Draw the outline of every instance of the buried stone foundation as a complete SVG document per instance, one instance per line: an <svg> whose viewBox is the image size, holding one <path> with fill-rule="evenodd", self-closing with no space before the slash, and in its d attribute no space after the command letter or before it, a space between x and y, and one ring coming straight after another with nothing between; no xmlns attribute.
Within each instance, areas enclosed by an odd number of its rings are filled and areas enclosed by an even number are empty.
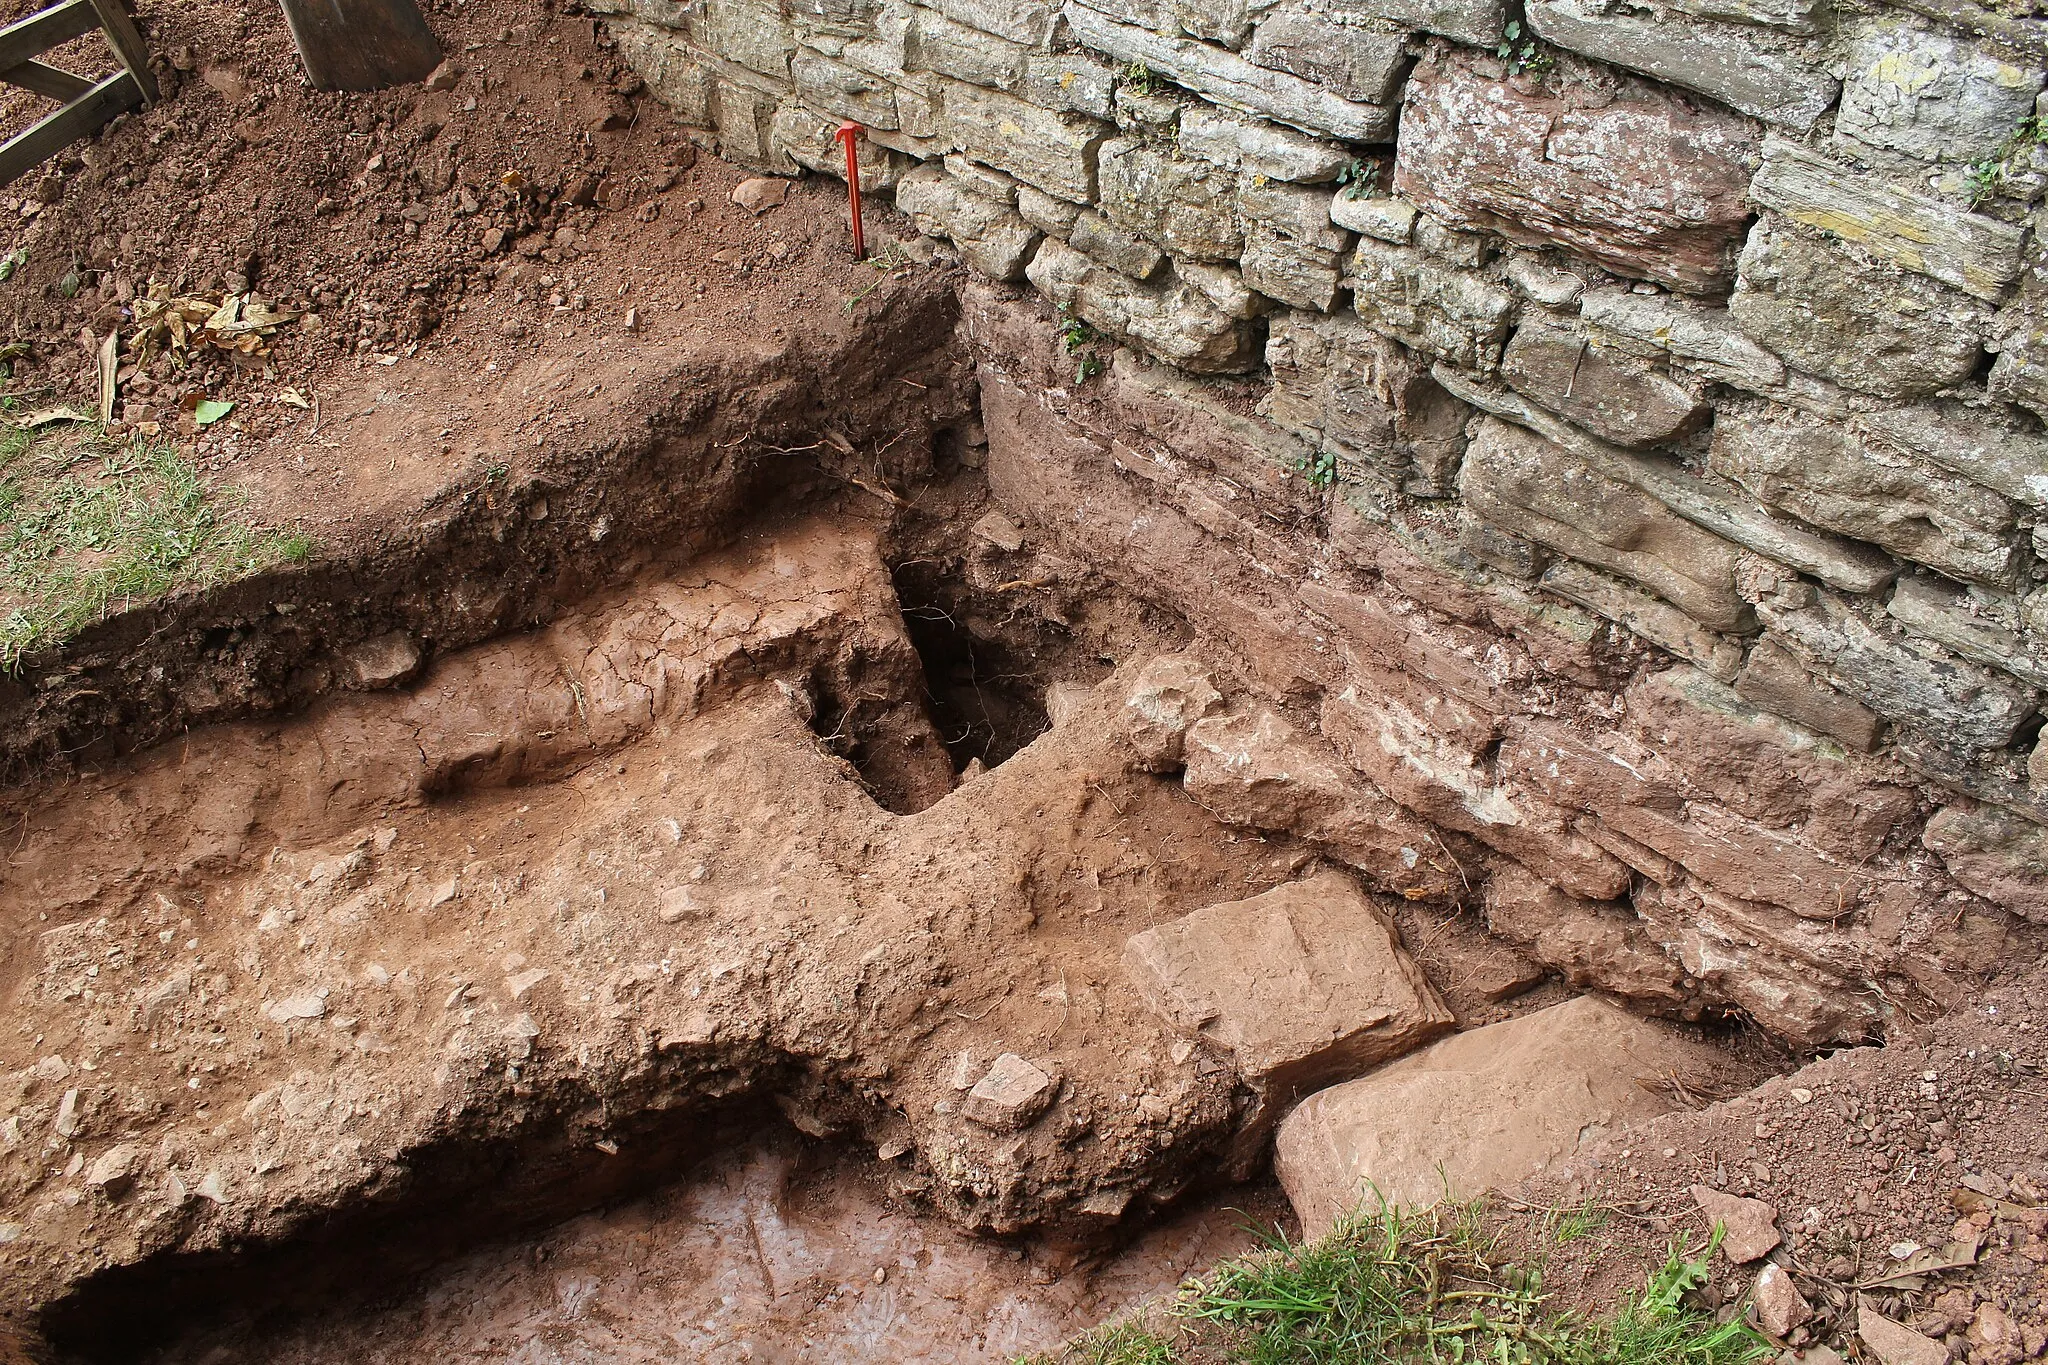
<svg viewBox="0 0 2048 1365"><path fill-rule="evenodd" d="M1795 619L1809 649L1764 681L1764 657L1694 662L1592 608L1487 562L1456 505L1374 502L1341 486L1328 498L1298 475L1308 448L1218 391L1125 351L1099 380L1076 387L1053 334L1028 303L970 284L962 325L979 365L991 489L1030 532L1190 624L1199 651L1230 662L1261 702L1187 717L1175 748L1189 794L1224 822L1300 837L1383 891L1481 908L1493 930L1576 985L1676 1019L1742 1014L1789 1043L1808 1048L1882 1037L1949 1006L2018 939L2033 939L2026 817L1976 818L1888 744L1837 739L1861 704L1806 668L1826 649L1843 687L1918 689L1986 732L2011 733L2029 693L1981 668L1945 666L1808 589L1807 605L1785 608L1802 584L1615 478L1556 512L1585 519L1586 554L1612 545L1618 572L1647 559L1731 631ZM1564 452L1531 434L1476 418L1477 440L1535 442L1539 468L1522 499L1548 498ZM1809 725L1765 704L1790 684L1810 690ZM1145 706L1185 710L1199 687L1181 678ZM1606 591L1675 617L1669 603L1594 573ZM1630 472L1620 454L1569 466ZM1530 528L1558 524L1530 510Z"/></svg>

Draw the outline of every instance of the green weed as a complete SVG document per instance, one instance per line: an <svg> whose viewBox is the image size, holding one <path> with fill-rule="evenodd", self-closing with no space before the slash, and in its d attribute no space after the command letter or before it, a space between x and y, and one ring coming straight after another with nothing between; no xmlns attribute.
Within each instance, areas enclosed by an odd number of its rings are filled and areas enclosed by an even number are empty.
<svg viewBox="0 0 2048 1365"><path fill-rule="evenodd" d="M1327 490L1338 481L1338 466L1336 453L1328 448L1303 453L1293 461L1293 469L1307 480L1311 487L1319 491Z"/></svg>
<svg viewBox="0 0 2048 1365"><path fill-rule="evenodd" d="M24 654L65 637L115 611L180 588L207 587L310 555L312 543L304 533L256 528L239 517L240 500L209 488L194 467L169 444L114 444L90 432L47 441L47 452L32 452L32 436L10 425L0 432L0 670L15 672Z"/></svg>
<svg viewBox="0 0 2048 1365"><path fill-rule="evenodd" d="M1520 21L1511 19L1505 26L1502 39L1497 48L1497 56L1507 63L1509 74L1514 75L1528 74L1540 77L1554 66L1554 58L1540 46L1534 35L1526 33Z"/></svg>
<svg viewBox="0 0 2048 1365"><path fill-rule="evenodd" d="M1604 1228L1609 1220L1609 1211L1590 1199L1569 1209L1551 1209L1544 1215L1544 1226L1552 1245L1563 1247Z"/></svg>
<svg viewBox="0 0 2048 1365"><path fill-rule="evenodd" d="M1162 74L1154 71L1142 62L1134 61L1124 68L1121 78L1125 85L1144 95L1156 94L1169 83Z"/></svg>
<svg viewBox="0 0 2048 1365"><path fill-rule="evenodd" d="M1337 181L1345 198L1356 199L1365 197L1378 188L1379 166L1376 162L1361 158L1353 158L1338 172Z"/></svg>
<svg viewBox="0 0 2048 1365"><path fill-rule="evenodd" d="M1317 1241L1298 1244L1270 1237L1266 1250L1223 1264L1205 1282L1191 1284L1147 1325L1123 1323L1084 1336L1056 1354L1035 1358L1039 1365L1490 1365L1760 1365L1771 1346L1738 1319L1722 1324L1688 1306L1684 1296L1703 1282L1706 1259L1674 1249L1641 1293L1628 1297L1610 1317L1594 1318L1554 1307L1540 1268L1507 1261L1482 1204L1469 1202L1409 1215L1393 1209L1358 1216Z"/></svg>
<svg viewBox="0 0 2048 1365"><path fill-rule="evenodd" d="M1082 384L1104 372L1106 364L1102 351L1111 342L1109 337L1072 311L1070 305L1063 304L1058 307L1059 327L1063 348L1069 355L1076 357L1076 386Z"/></svg>
<svg viewBox="0 0 2048 1365"><path fill-rule="evenodd" d="M1971 207L1975 209L2004 192L2010 179L2016 173L2018 157L2036 147L2048 144L2048 123L2039 114L2030 114L2023 118L1992 155L1969 166L1965 174L1971 193Z"/></svg>

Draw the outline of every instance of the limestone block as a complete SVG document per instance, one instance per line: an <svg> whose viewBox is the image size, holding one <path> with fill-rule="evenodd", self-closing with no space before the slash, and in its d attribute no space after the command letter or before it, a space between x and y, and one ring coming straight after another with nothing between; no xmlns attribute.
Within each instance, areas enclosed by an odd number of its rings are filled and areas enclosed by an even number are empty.
<svg viewBox="0 0 2048 1365"><path fill-rule="evenodd" d="M1723 20L1779 29L1792 34L1806 36L1818 34L1825 28L1831 7L1827 0L1672 0L1671 8L1700 18Z"/></svg>
<svg viewBox="0 0 2048 1365"><path fill-rule="evenodd" d="M1412 235L1414 245L1431 257L1462 269L1479 269L1494 258L1498 240L1488 233L1463 231L1449 226L1426 214L1419 214L1413 226Z"/></svg>
<svg viewBox="0 0 2048 1365"><path fill-rule="evenodd" d="M1391 24L1377 26L1341 21L1327 10L1312 8L1298 0L1272 10L1260 21L1246 55L1255 65L1283 71L1317 83L1344 99L1372 104L1389 104L1396 99L1401 78L1409 62L1406 31Z"/></svg>
<svg viewBox="0 0 2048 1365"><path fill-rule="evenodd" d="M1042 0L931 0L932 7L951 20L1028 47L1042 48L1049 42L1059 11L1059 6Z"/></svg>
<svg viewBox="0 0 2048 1365"><path fill-rule="evenodd" d="M1025 271L1028 279L1055 304L1066 304L1090 324L1195 373L1236 373L1256 367L1258 354L1248 316L1238 316L1217 305L1208 292L1176 270L1158 284L1145 284L1097 263L1058 239L1047 239Z"/></svg>
<svg viewBox="0 0 2048 1365"><path fill-rule="evenodd" d="M1547 81L1540 85L1510 80L1498 60L1476 54L1438 48L1425 55L1410 78L1402 116L1393 189L1432 215L1457 228L1494 231L1528 245L1560 245L1627 277L1659 281L1687 293L1720 293L1731 281L1736 248L1750 215L1745 174L1759 150L1755 125L1736 115L1699 106L1657 86L1628 77Z"/></svg>
<svg viewBox="0 0 2048 1365"><path fill-rule="evenodd" d="M1990 310L1968 296L1928 278L1866 259L1827 235L1794 229L1766 218L1759 221L1741 257L1741 277L1728 309L1745 333L1802 370L1859 391L1889 398L1922 399L1968 380L1976 369Z"/></svg>
<svg viewBox="0 0 2048 1365"><path fill-rule="evenodd" d="M1235 113L1202 103L1188 107L1179 118L1179 147L1183 155L1205 159L1226 168L1273 180L1310 184L1330 182L1353 160L1351 152L1339 144L1302 134L1269 121Z"/></svg>
<svg viewBox="0 0 2048 1365"><path fill-rule="evenodd" d="M610 20L609 27L620 55L642 78L651 92L684 124L703 128L712 124L710 71L692 59L674 34L651 25L624 18Z"/></svg>
<svg viewBox="0 0 2048 1365"><path fill-rule="evenodd" d="M2032 111L2044 79L2040 69L2016 67L1983 47L1944 33L1913 30L1891 19L1866 23L1851 39L1846 57L1847 75L1834 128L1837 140L1850 140L1844 150L1855 156L1858 144L1929 161L1973 162L1995 156L2006 138Z"/></svg>
<svg viewBox="0 0 2048 1365"><path fill-rule="evenodd" d="M965 184L929 163L905 175L897 190L897 205L925 235L947 237L960 249L962 258L973 268L996 280L1020 280L1041 235L1005 202L973 193Z"/></svg>
<svg viewBox="0 0 2048 1365"><path fill-rule="evenodd" d="M1334 224L1377 240L1405 246L1411 242L1418 216L1415 206L1399 198L1355 197L1347 191L1337 193L1329 204L1329 217Z"/></svg>
<svg viewBox="0 0 2048 1365"><path fill-rule="evenodd" d="M1122 718L1124 732L1144 765L1156 771L1169 771L1182 765L1185 734L1194 724L1223 708L1223 699L1207 666L1189 655L1166 655L1149 662L1137 676L1126 698Z"/></svg>
<svg viewBox="0 0 2048 1365"><path fill-rule="evenodd" d="M1476 515L1494 525L1640 583L1709 628L1739 632L1752 627L1754 617L1734 586L1738 548L1675 514L1659 500L1597 471L1576 455L1534 433L1487 419L1467 449L1458 488Z"/></svg>
<svg viewBox="0 0 2048 1365"><path fill-rule="evenodd" d="M789 62L797 48L794 30L777 5L770 0L704 0L700 46L751 71L787 82L790 76Z"/></svg>
<svg viewBox="0 0 2048 1365"><path fill-rule="evenodd" d="M1873 751L1884 721L1877 713L1808 672L1796 657L1767 638L1753 646L1734 684L1737 695L1750 704L1788 718L1861 752Z"/></svg>
<svg viewBox="0 0 2048 1365"><path fill-rule="evenodd" d="M1341 275L1339 264L1350 236L1331 225L1327 212L1327 192L1296 185L1252 180L1239 187L1238 205L1245 224L1246 242L1239 265L1246 283L1269 297L1302 308L1325 312L1333 308Z"/></svg>
<svg viewBox="0 0 2048 1365"><path fill-rule="evenodd" d="M1064 238L1070 235L1082 211L1082 206L1051 196L1029 185L1019 185L1017 204L1021 217L1049 235Z"/></svg>
<svg viewBox="0 0 2048 1365"><path fill-rule="evenodd" d="M994 90L948 81L943 85L939 135L986 164L996 166L1047 193L1074 202L1086 202L1094 198L1096 154L1109 130L1106 124L1077 115L1049 111Z"/></svg>
<svg viewBox="0 0 2048 1365"><path fill-rule="evenodd" d="M1241 276L1250 287L1278 302L1325 313L1334 307L1340 282L1339 252L1315 247L1301 242L1265 224L1248 223L1246 243L1240 259Z"/></svg>
<svg viewBox="0 0 2048 1365"><path fill-rule="evenodd" d="M1502 0L1327 0L1330 11L1341 18L1369 21L1380 20L1441 35L1465 43L1491 49L1502 39L1507 13Z"/></svg>
<svg viewBox="0 0 2048 1365"><path fill-rule="evenodd" d="M1151 280L1165 264L1166 257L1152 244L1121 228L1093 210L1083 210L1075 218L1069 244L1099 261L1139 281Z"/></svg>
<svg viewBox="0 0 2048 1365"><path fill-rule="evenodd" d="M1800 223L1832 233L1903 269L1928 275L1980 299L1997 302L2019 275L2025 229L1961 210L1951 202L1894 189L1864 173L1826 159L1789 140L1773 136L1765 139L1763 160L1750 189L1756 201Z"/></svg>
<svg viewBox="0 0 2048 1365"><path fill-rule="evenodd" d="M1627 893L1630 871L1612 856L1570 829L1567 813L1541 798L1495 780L1475 746L1438 732L1399 699L1372 689L1347 688L1326 698L1320 715L1324 734L1354 767L1395 800L1439 825L1462 832L1510 856L1572 894L1603 900Z"/></svg>
<svg viewBox="0 0 2048 1365"><path fill-rule="evenodd" d="M2021 725L2036 711L2038 696L2010 678L1968 662L1932 642L1891 636L1878 630L1844 600L1827 591L1807 589L1788 600L1765 600L1757 610L1774 636L1809 668L1891 721L1918 728L1957 746L1980 749L2000 749L2011 743Z"/></svg>
<svg viewBox="0 0 2048 1365"><path fill-rule="evenodd" d="M1844 425L1783 407L1769 406L1747 411L1723 410L1715 422L1710 467L1764 502L1812 524L1871 543L1963 579L2010 586L2019 560L2018 536L2012 507L2004 498L1954 475L1926 465L1888 444L1861 439Z"/></svg>
<svg viewBox="0 0 2048 1365"><path fill-rule="evenodd" d="M1240 215L1245 219L1265 224L1283 232L1304 245L1335 253L1343 251L1350 243L1350 234L1332 224L1328 213L1329 191L1300 185L1260 181L1253 177L1237 187L1236 200Z"/></svg>
<svg viewBox="0 0 2048 1365"><path fill-rule="evenodd" d="M869 127L891 130L899 126L893 85L853 66L806 51L799 52L790 62L790 73L800 97L812 108L841 119L851 119Z"/></svg>
<svg viewBox="0 0 2048 1365"><path fill-rule="evenodd" d="M1933 815L1922 836L1925 846L1941 858L1956 882L2032 921L2048 924L2048 827L1994 806L1949 806Z"/></svg>
<svg viewBox="0 0 2048 1365"><path fill-rule="evenodd" d="M1680 611L1640 591L1630 588L1578 563L1568 560L1553 564L1542 574L1541 586L1614 622L1698 667L1721 682L1733 682L1744 658L1740 644L1705 628Z"/></svg>
<svg viewBox="0 0 2048 1365"><path fill-rule="evenodd" d="M1560 1165L1597 1138L1666 1113L1680 1104L1668 1088L1651 1084L1674 1076L1703 1085L1715 1066L1708 1047L1586 996L1522 1017L1454 1035L1365 1077L1310 1096L1282 1123L1276 1139L1275 1169L1309 1237L1319 1236L1360 1206L1376 1207L1375 1191L1391 1205L1419 1209L1444 1198L1462 1200L1514 1184Z"/></svg>
<svg viewBox="0 0 2048 1365"><path fill-rule="evenodd" d="M2009 673L2034 687L2048 688L2048 641L2027 628L2019 602L2000 594L1973 593L1932 576L1922 575L1900 580L1887 607L1887 613L1916 635L1936 641L1966 658Z"/></svg>
<svg viewBox="0 0 2048 1365"><path fill-rule="evenodd" d="M1439 835L1272 711L1210 716L1190 728L1185 739L1184 789L1195 802L1226 823L1290 833L1318 845L1365 874L1376 888L1416 897L1448 896L1461 885L1460 874L1442 853Z"/></svg>
<svg viewBox="0 0 2048 1365"><path fill-rule="evenodd" d="M1688 23L1670 16L1631 13L1590 0L1531 0L1526 10L1531 27L1545 42L1705 94L1739 111L1804 134L1833 104L1839 83L1831 75L1770 46L1752 31L1735 26Z"/></svg>
<svg viewBox="0 0 2048 1365"><path fill-rule="evenodd" d="M1696 1016L1701 1006L1682 966L1651 941L1637 917L1622 900L1597 901L1572 896L1514 862L1498 862L1487 882L1483 908L1488 929L1558 973L1575 989L1594 990L1625 999L1638 1008L1685 1017Z"/></svg>
<svg viewBox="0 0 2048 1365"><path fill-rule="evenodd" d="M917 10L908 37L904 59L908 69L934 72L978 86L1014 92L1024 76L1030 49L925 10Z"/></svg>
<svg viewBox="0 0 2048 1365"><path fill-rule="evenodd" d="M715 77L712 90L712 115L717 131L720 154L728 160L750 167L775 169L784 174L790 173L788 164L776 155L773 144L773 121L780 102L749 85Z"/></svg>
<svg viewBox="0 0 2048 1365"><path fill-rule="evenodd" d="M1206 264L1190 260L1173 262L1174 273L1228 317L1243 319L1257 318L1268 311L1266 303L1245 285L1239 271L1230 266Z"/></svg>
<svg viewBox="0 0 2048 1365"><path fill-rule="evenodd" d="M1137 62L1218 103L1262 115L1313 133L1376 144L1392 138L1396 112L1387 106L1351 101L1290 73L1257 66L1234 53L1188 40L1166 36L1135 25L1115 22L1094 9L1070 4L1065 13L1079 42L1122 63Z"/></svg>
<svg viewBox="0 0 2048 1365"><path fill-rule="evenodd" d="M1464 428L1470 409L1441 390L1422 363L1386 336L1353 319L1289 311L1276 316L1269 329L1266 357L1274 382L1264 411L1274 422L1318 446L1335 451L1341 462L1371 465L1398 479L1414 466L1453 466L1464 449Z"/></svg>
<svg viewBox="0 0 2048 1365"><path fill-rule="evenodd" d="M2012 430L1966 408L1915 407L1853 418L1850 425L1865 439L1888 441L1921 458L2012 499L2036 507L2048 507L2048 438Z"/></svg>
<svg viewBox="0 0 2048 1365"><path fill-rule="evenodd" d="M1595 336L1651 358L1665 355L1710 379L1753 391L1773 390L1785 382L1784 362L1745 336L1724 308L1703 308L1665 295L1644 295L1621 289L1586 290L1580 301L1581 316L1591 327Z"/></svg>
<svg viewBox="0 0 2048 1365"><path fill-rule="evenodd" d="M894 135L885 130L870 130L866 136L921 159L926 159L953 149L939 139L938 104L944 79L927 73L910 73L896 82L895 94L899 129Z"/></svg>
<svg viewBox="0 0 2048 1365"><path fill-rule="evenodd" d="M1501 378L1533 401L1619 446L1642 447L1657 446L1699 428L1712 411L1678 384L1644 364L1594 344L1581 332L1533 317L1524 320L1501 358Z"/></svg>
<svg viewBox="0 0 2048 1365"><path fill-rule="evenodd" d="M1568 450L1605 476L1643 491L1684 518L1729 541L1851 592L1877 592L1895 577L1895 561L1875 547L1825 534L1768 513L1721 483L1697 477L1672 460L1630 451L1598 439L1536 407L1509 390L1484 384L1448 366L1437 365L1431 371L1441 385L1454 396L1527 429Z"/></svg>
<svg viewBox="0 0 2048 1365"><path fill-rule="evenodd" d="M1180 30L1193 37L1236 51L1244 47L1261 15L1275 4L1275 0L1171 0L1174 16Z"/></svg>
<svg viewBox="0 0 2048 1365"><path fill-rule="evenodd" d="M1368 239L1361 239L1348 261L1348 283L1354 292L1354 308L1362 320L1417 349L1464 369L1490 372L1496 365L1511 322L1514 302L1512 294L1480 276L1433 262L1414 249Z"/></svg>
<svg viewBox="0 0 2048 1365"><path fill-rule="evenodd" d="M910 71L908 56L921 10L900 0L884 0L868 17L863 31L835 45L813 35L805 35L805 42L862 70L899 84L904 83Z"/></svg>
<svg viewBox="0 0 2048 1365"><path fill-rule="evenodd" d="M1994 395L2021 406L2039 416L2048 417L2048 318L2044 318L2043 296L2039 288L2027 288L2017 301L2001 312L1996 321L1998 357L1990 373L1988 387Z"/></svg>
<svg viewBox="0 0 2048 1365"><path fill-rule="evenodd" d="M1115 120L1119 128L1140 138L1166 144L1174 137L1182 112L1202 102L1187 93L1171 87L1157 91L1144 89L1133 83L1118 83L1114 92Z"/></svg>
<svg viewBox="0 0 2048 1365"><path fill-rule="evenodd" d="M1416 962L1402 949L1390 915L1342 873L1327 872L1239 901L1211 905L1131 937L1123 950L1124 969L1146 1003L1180 1034L1214 1043L1232 1053L1239 1075L1269 1103L1284 1104L1309 1091L1360 1075L1449 1031L1455 1021Z"/></svg>
<svg viewBox="0 0 2048 1365"><path fill-rule="evenodd" d="M961 153L948 153L940 160L944 171L967 191L1007 205L1015 205L1021 184L1007 173L984 166Z"/></svg>
<svg viewBox="0 0 2048 1365"><path fill-rule="evenodd" d="M1234 261L1244 246L1244 234L1233 207L1233 177L1207 161L1177 157L1131 138L1115 138L1102 145L1099 162L1100 208L1114 222L1153 241L1178 260Z"/></svg>
<svg viewBox="0 0 2048 1365"><path fill-rule="evenodd" d="M770 132L771 163L784 170L788 161L813 172L845 179L844 146L835 139L839 120L823 118L800 106L786 105L776 109ZM859 173L864 192L887 193L898 187L904 175L918 164L914 159L863 138L857 150Z"/></svg>
<svg viewBox="0 0 2048 1365"><path fill-rule="evenodd" d="M1024 73L1016 92L1027 101L1042 107L1075 113L1107 121L1114 119L1114 94L1117 72L1111 64L1081 51L1047 54L1034 52L1026 59Z"/></svg>
<svg viewBox="0 0 2048 1365"><path fill-rule="evenodd" d="M1111 19L1162 33L1172 32L1178 27L1179 17L1174 0L1075 0L1079 4Z"/></svg>

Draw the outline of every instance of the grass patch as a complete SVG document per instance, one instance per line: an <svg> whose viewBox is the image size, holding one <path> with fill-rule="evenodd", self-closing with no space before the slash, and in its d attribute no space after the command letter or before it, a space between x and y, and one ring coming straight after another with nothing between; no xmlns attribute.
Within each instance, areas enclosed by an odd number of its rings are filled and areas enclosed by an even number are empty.
<svg viewBox="0 0 2048 1365"><path fill-rule="evenodd" d="M25 654L58 641L110 614L181 588L206 588L308 555L312 544L303 533L252 526L242 515L243 501L232 493L212 488L170 443L116 442L90 426L41 437L0 421L0 670L15 672Z"/></svg>
<svg viewBox="0 0 2048 1365"><path fill-rule="evenodd" d="M1123 1322L1095 1330L1054 1353L1030 1358L1019 1365L1388 1365L1407 1361L1435 1365L1754 1365L1774 1354L1769 1344L1739 1320L1723 1323L1689 1305L1687 1294L1703 1282L1718 1235L1702 1250L1674 1246L1640 1292L1628 1296L1609 1316L1593 1317L1554 1306L1540 1268L1507 1260L1479 1202L1411 1214L1390 1210L1360 1216L1321 1240L1298 1244L1274 1237L1266 1250L1224 1264L1204 1281L1188 1283L1172 1303L1143 1323ZM1575 1219L1576 1228L1554 1230L1585 1236L1591 1223Z"/></svg>

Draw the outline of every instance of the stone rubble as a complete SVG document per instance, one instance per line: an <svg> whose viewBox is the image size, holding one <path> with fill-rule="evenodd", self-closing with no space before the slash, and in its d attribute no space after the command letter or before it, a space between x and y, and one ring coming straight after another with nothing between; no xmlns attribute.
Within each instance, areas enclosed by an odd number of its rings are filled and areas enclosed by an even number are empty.
<svg viewBox="0 0 2048 1365"><path fill-rule="evenodd" d="M1349 1079L1419 1046L1453 1027L1453 1017L1399 941L1388 912L1363 895L1345 874L1328 872L1239 901L1213 905L1131 937L1124 950L1125 970L1151 1007L1182 1034L1214 1043L1231 1053L1241 1078L1277 1107L1331 1082Z"/></svg>
<svg viewBox="0 0 2048 1365"><path fill-rule="evenodd" d="M1413 1208L1506 1186L1565 1162L1599 1136L1677 1108L1677 1098L1638 1082L1644 1078L1698 1077L1711 1065L1707 1049L1589 997L1581 997L1513 1020L1454 1035L1366 1076L1309 1097L1282 1123L1276 1139L1275 1169L1309 1236L1324 1233L1341 1217L1378 1201Z"/></svg>

